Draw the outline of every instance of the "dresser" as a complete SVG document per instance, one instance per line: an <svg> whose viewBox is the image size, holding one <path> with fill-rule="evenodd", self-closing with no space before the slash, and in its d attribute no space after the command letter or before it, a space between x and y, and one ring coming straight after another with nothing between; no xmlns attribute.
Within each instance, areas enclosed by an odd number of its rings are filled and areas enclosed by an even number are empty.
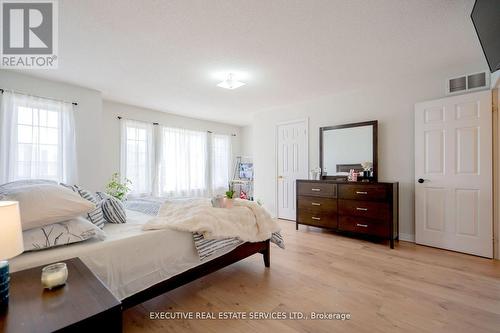
<svg viewBox="0 0 500 333"><path fill-rule="evenodd" d="M332 180L297 180L296 185L296 230L300 224L324 228L348 234L369 236L389 240L390 247L394 249L394 240L398 239L398 190L400 185L396 182L392 183L378 182L351 182Z"/></svg>

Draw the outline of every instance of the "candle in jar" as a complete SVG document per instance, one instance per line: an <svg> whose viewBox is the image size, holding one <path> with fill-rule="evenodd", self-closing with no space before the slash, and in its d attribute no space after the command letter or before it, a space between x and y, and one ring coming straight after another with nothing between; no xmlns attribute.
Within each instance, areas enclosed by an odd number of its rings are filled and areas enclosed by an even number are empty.
<svg viewBox="0 0 500 333"><path fill-rule="evenodd" d="M45 267L42 269L42 273L41 280L43 288L51 289L65 284L68 276L68 272L67 267L65 263L57 263Z"/></svg>

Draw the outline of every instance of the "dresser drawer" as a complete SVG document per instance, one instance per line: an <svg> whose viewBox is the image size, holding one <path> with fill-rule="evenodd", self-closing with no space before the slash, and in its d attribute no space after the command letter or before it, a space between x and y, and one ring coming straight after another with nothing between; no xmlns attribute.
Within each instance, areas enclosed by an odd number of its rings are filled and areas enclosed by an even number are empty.
<svg viewBox="0 0 500 333"><path fill-rule="evenodd" d="M299 223L316 226L337 229L337 214L331 214L319 211L315 212L306 209L300 210L299 208L298 213L298 218L297 222Z"/></svg>
<svg viewBox="0 0 500 333"><path fill-rule="evenodd" d="M339 198L343 199L358 200L368 200L383 201L388 198L388 190L386 186L380 185L371 185L343 184L338 186L338 194Z"/></svg>
<svg viewBox="0 0 500 333"><path fill-rule="evenodd" d="M387 224L381 223L378 221L374 221L370 219L348 216L340 216L339 219L338 226L339 230L357 233L377 236L382 237L389 237L389 227Z"/></svg>
<svg viewBox="0 0 500 333"><path fill-rule="evenodd" d="M337 185L335 184L324 183L310 182L298 182L298 195L313 196L335 198L337 193Z"/></svg>
<svg viewBox="0 0 500 333"><path fill-rule="evenodd" d="M352 216L374 219L380 221L389 221L391 217L391 213L389 204L384 202L369 201L351 200L346 200L338 199L338 209L339 215Z"/></svg>
<svg viewBox="0 0 500 333"><path fill-rule="evenodd" d="M331 214L336 215L337 213L337 200L335 199L321 197L303 196L298 196L298 210L306 210L310 212L315 213Z"/></svg>

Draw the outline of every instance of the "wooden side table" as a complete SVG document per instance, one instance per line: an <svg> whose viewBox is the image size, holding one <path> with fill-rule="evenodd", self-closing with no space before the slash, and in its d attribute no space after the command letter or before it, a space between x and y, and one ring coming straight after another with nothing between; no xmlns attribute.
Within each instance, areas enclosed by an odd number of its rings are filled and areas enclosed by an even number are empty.
<svg viewBox="0 0 500 333"><path fill-rule="evenodd" d="M121 303L109 290L88 268L80 259L74 258L64 261L68 268L68 279L65 286L52 290L43 290L41 283L41 270L43 266L17 272L11 274L10 291L10 299L8 308L0 312L0 332L51 332L55 331L100 332L122 332L122 318Z"/></svg>

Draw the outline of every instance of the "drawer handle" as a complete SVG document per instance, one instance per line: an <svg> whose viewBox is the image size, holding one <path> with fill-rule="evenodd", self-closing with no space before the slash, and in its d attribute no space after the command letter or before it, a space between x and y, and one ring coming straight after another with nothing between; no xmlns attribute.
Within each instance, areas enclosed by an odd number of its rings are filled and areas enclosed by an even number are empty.
<svg viewBox="0 0 500 333"><path fill-rule="evenodd" d="M367 208L363 208L357 207L356 210L361 211L368 211L368 209Z"/></svg>
<svg viewBox="0 0 500 333"><path fill-rule="evenodd" d="M365 195L368 193L365 191L356 191L356 194L361 194Z"/></svg>
<svg viewBox="0 0 500 333"><path fill-rule="evenodd" d="M317 221L321 220L321 218L315 217L310 217L314 220L319 220Z"/></svg>
<svg viewBox="0 0 500 333"><path fill-rule="evenodd" d="M311 204L314 206L321 206L321 204L320 203L312 202Z"/></svg>
<svg viewBox="0 0 500 333"><path fill-rule="evenodd" d="M311 191L313 191L318 192L322 190L318 188L317 188L312 188Z"/></svg>
<svg viewBox="0 0 500 333"><path fill-rule="evenodd" d="M361 224L357 223L356 226L361 227L367 228L369 226L366 224Z"/></svg>

